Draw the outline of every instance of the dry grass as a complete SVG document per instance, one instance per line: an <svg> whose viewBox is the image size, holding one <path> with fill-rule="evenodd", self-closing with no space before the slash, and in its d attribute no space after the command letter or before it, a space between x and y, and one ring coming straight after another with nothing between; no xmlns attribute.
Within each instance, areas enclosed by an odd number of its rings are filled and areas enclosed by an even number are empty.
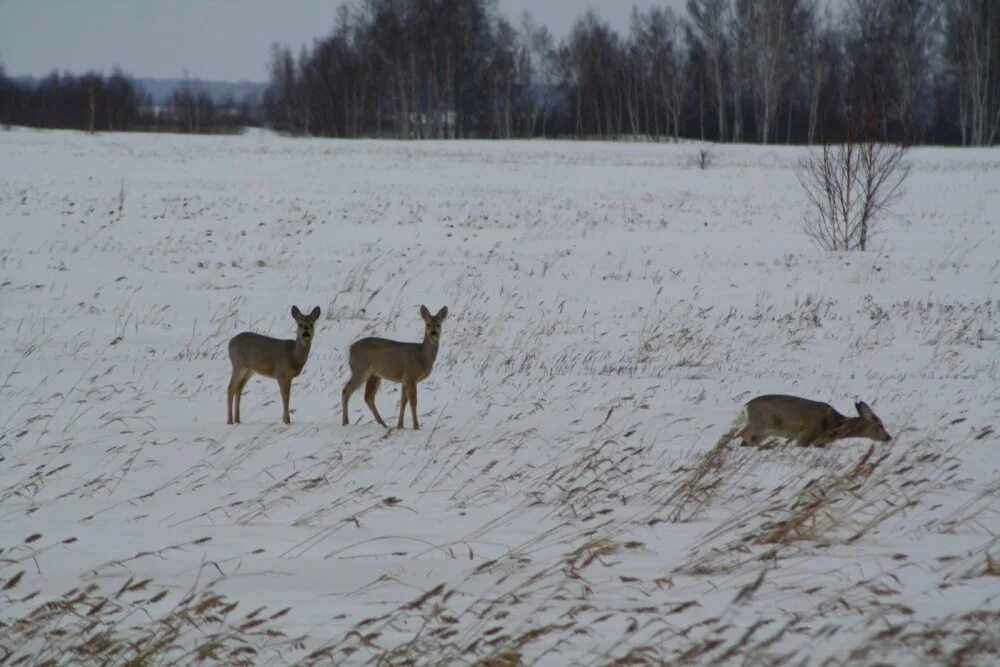
<svg viewBox="0 0 1000 667"><path fill-rule="evenodd" d="M304 651L304 637L290 638L281 629L281 619L289 612L288 608L272 611L262 607L243 614L236 612L239 604L213 592L210 585L202 586L197 584L180 596L152 580L129 577L115 589L107 589L96 583L76 587L57 597L43 599L37 590L31 591L32 577L15 566L23 558L15 560L6 558L0 561L0 573L10 575L5 579L0 576L0 600L8 610L24 610L0 619L0 665L44 664L102 665L117 664L137 667L172 664L199 664L209 661L231 665L280 664ZM25 543L32 543L42 538L33 534Z"/></svg>
<svg viewBox="0 0 1000 667"><path fill-rule="evenodd" d="M720 438L713 447L699 457L694 465L674 471L680 473L662 504L667 520L673 522L685 522L693 519L710 504L715 493L735 474L740 470L740 465L733 465L733 442L738 429L734 426Z"/></svg>
<svg viewBox="0 0 1000 667"><path fill-rule="evenodd" d="M1000 611L985 609L949 615L932 623L920 623L914 622L891 625L867 638L862 644L851 651L848 658L851 662L869 664L897 664L902 658L913 664L933 664L951 667L976 667L1000 662Z"/></svg>
<svg viewBox="0 0 1000 667"><path fill-rule="evenodd" d="M875 457L877 445L872 445L846 473L825 478L821 477L810 480L795 496L788 509L788 516L763 527L764 532L758 540L763 544L787 544L794 541L819 539L835 528L839 527L839 517L833 509L844 493L856 491L891 454L888 450Z"/></svg>

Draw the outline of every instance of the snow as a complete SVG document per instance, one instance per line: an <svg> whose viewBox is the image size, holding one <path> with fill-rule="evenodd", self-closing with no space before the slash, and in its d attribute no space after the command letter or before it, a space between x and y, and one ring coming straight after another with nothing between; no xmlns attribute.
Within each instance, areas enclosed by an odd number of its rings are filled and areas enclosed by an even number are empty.
<svg viewBox="0 0 1000 667"><path fill-rule="evenodd" d="M608 663L615 659L764 664L926 663L963 650L984 664L1000 647L994 623L1000 603L1000 431L1000 149L919 148L911 152L912 175L869 252L832 254L818 249L802 230L806 202L794 168L806 149L712 145L713 166L696 168L697 144L553 142L413 142L296 140L260 133L226 138L15 131L0 136L0 438L0 619L7 624L76 587L94 583L110 597L132 578L166 597L142 605L153 617L192 590L212 590L239 604L238 611L290 609L268 625L299 642L265 654L271 636L254 637L262 661L293 662L325 647L340 665L371 660L461 663L490 658L551 665ZM367 334L419 341L421 305L449 308L435 371L418 388L421 431L381 429L355 393L348 428L340 425L347 345ZM776 391L827 401L848 414L857 398L869 402L895 439L889 446L851 439L821 449L737 447L723 438L747 399ZM294 337L290 306L323 310L305 372L292 383L292 425L284 426L276 382L255 377L243 397L243 425L226 426L227 340L242 330ZM378 406L390 425L398 413L398 385L383 383ZM118 630L127 637L144 617L134 613ZM42 639L27 637L17 650L38 651Z"/></svg>

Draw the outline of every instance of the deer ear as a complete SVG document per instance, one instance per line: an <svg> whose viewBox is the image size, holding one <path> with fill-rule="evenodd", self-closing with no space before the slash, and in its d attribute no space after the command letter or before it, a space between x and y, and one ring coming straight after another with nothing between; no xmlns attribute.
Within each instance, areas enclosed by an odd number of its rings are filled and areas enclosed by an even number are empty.
<svg viewBox="0 0 1000 667"><path fill-rule="evenodd" d="M423 320L427 321L431 319L431 315L428 309L423 305L421 305L420 310L420 314Z"/></svg>
<svg viewBox="0 0 1000 667"><path fill-rule="evenodd" d="M435 317L440 322L447 318L448 314L448 307L443 307L438 313Z"/></svg>
<svg viewBox="0 0 1000 667"><path fill-rule="evenodd" d="M317 305L309 315L310 319L314 322L318 320L320 316L321 312L319 307Z"/></svg>
<svg viewBox="0 0 1000 667"><path fill-rule="evenodd" d="M301 319L302 315L300 311L297 306L292 306L291 310L291 314L293 318L297 320Z"/></svg>
<svg viewBox="0 0 1000 667"><path fill-rule="evenodd" d="M862 401L856 401L855 406L859 415L866 418L874 418L874 414L868 405Z"/></svg>

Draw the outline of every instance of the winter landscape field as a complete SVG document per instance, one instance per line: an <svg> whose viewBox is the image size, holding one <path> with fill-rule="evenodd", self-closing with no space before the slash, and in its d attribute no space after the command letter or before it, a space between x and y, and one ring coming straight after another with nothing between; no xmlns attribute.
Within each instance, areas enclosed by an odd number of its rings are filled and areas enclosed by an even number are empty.
<svg viewBox="0 0 1000 667"><path fill-rule="evenodd" d="M918 148L908 154L912 175L868 252L825 253L802 231L807 203L794 168L807 149L711 145L708 169L698 168L699 143L299 141L260 132L227 138L15 130L0 133L0 603L0 664L134 664L521 664L988 665L1000 658L1000 150ZM421 430L384 430L355 393L348 427L341 426L340 401L350 342L368 334L419 341L421 305L450 308L434 373L419 386ZM727 436L745 401L760 393L790 393L825 401L852 415L857 398L869 403L895 438L886 445L852 438L823 448L741 448ZM277 383L255 377L243 397L243 425L226 426L227 340L244 329L293 338L292 306L322 310L308 364L291 389L292 424L283 425ZM384 382L378 407L391 425L398 411L399 386Z"/></svg>

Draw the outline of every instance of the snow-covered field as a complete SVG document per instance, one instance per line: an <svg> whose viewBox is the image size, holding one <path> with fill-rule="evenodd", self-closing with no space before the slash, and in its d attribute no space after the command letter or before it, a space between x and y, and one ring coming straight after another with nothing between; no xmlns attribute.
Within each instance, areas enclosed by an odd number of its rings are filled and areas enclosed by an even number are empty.
<svg viewBox="0 0 1000 667"><path fill-rule="evenodd" d="M0 652L79 663L138 658L150 664L217 661L457 664L847 664L990 664L1000 644L1000 150L917 149L903 197L868 253L821 252L802 231L805 199L793 169L803 148L713 147L714 165L702 171L693 164L698 145L507 142L411 143L288 139L262 134L220 138L16 131L0 132L0 611ZM381 429L355 393L349 427L341 427L340 400L349 342L368 334L417 341L423 334L419 305L450 308L434 373L419 387L421 431ZM869 402L896 439L886 446L852 439L822 449L737 447L724 437L746 399L771 391L815 397L851 414L856 397ZM283 425L276 382L255 377L243 398L243 425L226 426L227 340L244 329L292 338L291 305L322 309L309 362L292 387L292 425ZM384 383L378 401L383 416L394 425L399 386Z"/></svg>

